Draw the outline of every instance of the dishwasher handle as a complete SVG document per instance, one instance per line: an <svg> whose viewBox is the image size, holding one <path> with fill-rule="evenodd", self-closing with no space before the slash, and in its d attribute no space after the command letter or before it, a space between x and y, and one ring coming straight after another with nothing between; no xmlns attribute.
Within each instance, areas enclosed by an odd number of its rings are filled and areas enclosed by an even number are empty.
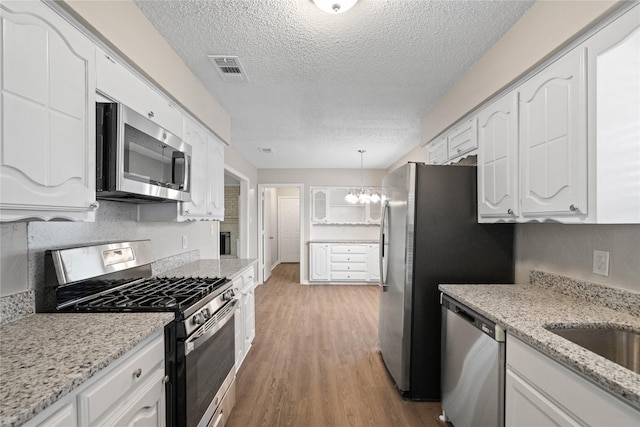
<svg viewBox="0 0 640 427"><path fill-rule="evenodd" d="M506 338L506 330L494 322L470 309L447 295L441 292L441 302L442 306L451 311L490 337L499 342L504 342Z"/></svg>

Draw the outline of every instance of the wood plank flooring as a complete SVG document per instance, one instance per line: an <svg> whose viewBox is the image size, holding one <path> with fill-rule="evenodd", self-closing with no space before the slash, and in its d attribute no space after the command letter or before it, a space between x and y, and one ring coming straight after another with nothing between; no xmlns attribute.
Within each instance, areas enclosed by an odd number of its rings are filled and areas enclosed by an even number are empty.
<svg viewBox="0 0 640 427"><path fill-rule="evenodd" d="M226 426L233 427L276 426L313 427L342 426L408 427L417 426L446 426L437 420L441 410L440 403L413 402L405 401L401 398L383 364L377 346L378 286L308 286L299 284L299 264L281 264L273 272L267 283L256 288L256 339L237 376L237 403Z"/></svg>

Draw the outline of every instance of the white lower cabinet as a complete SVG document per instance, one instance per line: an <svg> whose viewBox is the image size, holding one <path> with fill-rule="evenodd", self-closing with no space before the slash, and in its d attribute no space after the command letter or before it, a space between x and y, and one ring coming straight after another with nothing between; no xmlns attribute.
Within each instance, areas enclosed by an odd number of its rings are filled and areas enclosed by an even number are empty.
<svg viewBox="0 0 640 427"><path fill-rule="evenodd" d="M26 426L58 426L62 427L107 426L166 426L164 334L162 330L108 366L71 393L28 422Z"/></svg>
<svg viewBox="0 0 640 427"><path fill-rule="evenodd" d="M255 286L256 286L254 265L252 265L239 273L238 277L233 279L233 287L237 302L235 310L235 344L236 356L235 360L236 372L238 372L252 345L255 335Z"/></svg>
<svg viewBox="0 0 640 427"><path fill-rule="evenodd" d="M0 203L0 221L11 221L32 218L47 220L57 218L87 221L94 221L97 207L95 192L95 47L91 41L43 2L27 1L3 1L0 5L1 33L0 37L2 65L0 71L0 121L2 125L2 137L0 141L0 184L2 188L2 199Z"/></svg>
<svg viewBox="0 0 640 427"><path fill-rule="evenodd" d="M373 283L379 281L379 244L351 244L342 242L330 243L313 243L309 244L310 272L310 282L350 283Z"/></svg>
<svg viewBox="0 0 640 427"><path fill-rule="evenodd" d="M603 389L511 335L508 335L506 347L507 361L505 396L505 427L548 426L636 426L640 417L640 411L627 404Z"/></svg>

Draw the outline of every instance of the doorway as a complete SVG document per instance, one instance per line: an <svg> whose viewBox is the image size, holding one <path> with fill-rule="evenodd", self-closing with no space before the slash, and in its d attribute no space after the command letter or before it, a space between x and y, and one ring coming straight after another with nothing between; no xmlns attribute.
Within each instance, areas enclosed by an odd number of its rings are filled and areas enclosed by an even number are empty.
<svg viewBox="0 0 640 427"><path fill-rule="evenodd" d="M259 184L258 192L260 196L258 205L259 211L258 217L259 221L259 274L261 283L265 283L271 275L271 270L281 263L300 263L300 272L304 267L304 257L301 257L304 245L303 230L303 184Z"/></svg>
<svg viewBox="0 0 640 427"><path fill-rule="evenodd" d="M249 179L231 168L225 167L224 179L225 179L224 193L225 201L225 210L224 221L219 222L219 248L218 253L220 258L249 258L249 240L248 208L249 204L248 195L248 187Z"/></svg>

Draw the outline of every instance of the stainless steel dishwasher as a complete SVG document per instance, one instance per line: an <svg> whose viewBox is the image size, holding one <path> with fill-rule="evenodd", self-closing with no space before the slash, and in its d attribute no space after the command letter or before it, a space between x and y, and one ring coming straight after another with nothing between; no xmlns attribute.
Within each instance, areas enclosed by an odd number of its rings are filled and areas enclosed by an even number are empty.
<svg viewBox="0 0 640 427"><path fill-rule="evenodd" d="M504 427L505 341L505 333L504 329L446 295L441 294L442 332L442 412L441 420L450 422L456 427Z"/></svg>

